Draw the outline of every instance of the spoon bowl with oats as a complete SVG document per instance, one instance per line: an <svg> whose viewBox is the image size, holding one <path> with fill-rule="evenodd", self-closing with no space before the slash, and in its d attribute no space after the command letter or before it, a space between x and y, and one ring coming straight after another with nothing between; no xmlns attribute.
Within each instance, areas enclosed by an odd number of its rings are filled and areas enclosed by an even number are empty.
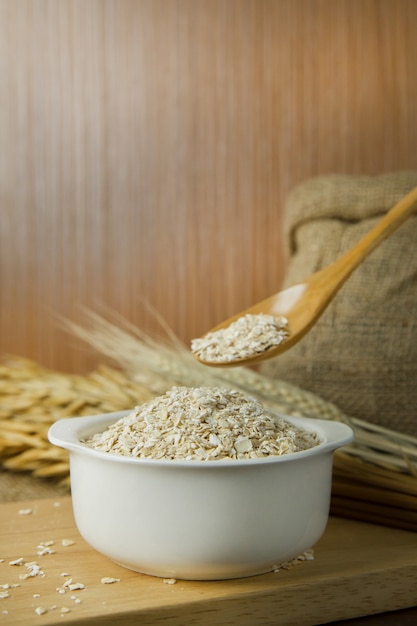
<svg viewBox="0 0 417 626"><path fill-rule="evenodd" d="M417 186L405 196L392 208L379 221L357 244L328 266L318 271L303 281L279 292L222 322L201 338L192 339L190 350L201 363L214 367L227 367L252 365L279 355L293 346L311 330L339 290L357 267L366 259L369 254L403 224L414 211L417 205Z"/></svg>

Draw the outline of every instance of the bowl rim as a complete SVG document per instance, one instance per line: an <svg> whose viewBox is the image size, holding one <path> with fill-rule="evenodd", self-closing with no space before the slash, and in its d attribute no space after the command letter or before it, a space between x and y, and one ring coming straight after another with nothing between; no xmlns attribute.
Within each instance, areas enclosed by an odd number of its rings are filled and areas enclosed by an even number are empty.
<svg viewBox="0 0 417 626"><path fill-rule="evenodd" d="M71 453L75 453L115 463L122 463L136 466L182 468L204 468L247 467L292 462L316 455L324 455L352 442L354 438L353 428L343 422L333 420L316 418L284 415L276 412L277 416L309 432L316 432L321 442L308 449L281 455L272 455L260 458L242 459L232 459L228 458L204 460L198 459L157 459L126 456L110 452L95 449L86 445L81 439L100 432L121 418L131 413L131 410L117 412L78 417L69 417L58 420L48 429L48 439L52 444L66 449Z"/></svg>

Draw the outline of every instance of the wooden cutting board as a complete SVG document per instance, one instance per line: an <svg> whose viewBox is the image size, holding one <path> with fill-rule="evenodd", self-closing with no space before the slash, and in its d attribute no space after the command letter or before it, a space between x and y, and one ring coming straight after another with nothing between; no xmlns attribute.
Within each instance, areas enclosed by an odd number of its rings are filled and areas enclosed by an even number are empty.
<svg viewBox="0 0 417 626"><path fill-rule="evenodd" d="M199 582L179 580L175 582L140 574L121 568L90 548L79 535L74 524L70 497L56 499L45 499L0 505L0 595L7 596L0 599L0 624L24 626L59 624L87 625L93 622L103 625L133 624L152 625L166 623L170 626L206 625L249 626L275 624L305 626L411 607L417 605L417 534L335 517L331 517L325 533L314 549L314 560L301 562L290 569L239 580ZM44 573L22 579L29 571L29 562L36 562ZM112 583L101 582L105 578L120 579ZM35 610L39 607L47 610L39 616ZM71 588L79 583L86 587L82 589ZM23 563L14 565L9 563L20 559Z"/></svg>

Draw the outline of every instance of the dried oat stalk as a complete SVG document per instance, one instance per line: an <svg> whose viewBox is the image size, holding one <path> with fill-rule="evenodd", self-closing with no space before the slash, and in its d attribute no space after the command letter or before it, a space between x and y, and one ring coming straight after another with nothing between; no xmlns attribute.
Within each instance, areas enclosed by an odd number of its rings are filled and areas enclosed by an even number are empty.
<svg viewBox="0 0 417 626"><path fill-rule="evenodd" d="M67 451L50 445L47 436L47 432L52 423L63 417L88 415L128 409L139 402L146 402L156 394L146 386L133 381L121 372L106 366L102 366L88 376L69 375L48 370L27 359L14 357L4 358L0 368L0 460L4 468L15 471L26 471L40 477L50 477L67 479L69 469Z"/></svg>
<svg viewBox="0 0 417 626"><path fill-rule="evenodd" d="M338 420L350 424L356 434L354 443L335 453L335 472L334 495L343 499L338 508L345 516L347 509L351 516L366 517L367 513L359 513L364 501L362 488L370 486L379 490L372 493L375 501L381 501L391 516L387 523L399 526L405 510L412 511L413 520L417 511L417 496L413 491L417 483L417 438L346 416L335 406L311 393L285 382L270 379L249 368L209 368L199 363L185 346L167 328L166 339L154 339L121 319L116 325L94 313L87 313L86 327L67 322L68 330L97 350L104 360L110 359L117 367L103 366L85 377L49 371L28 360L15 358L5 358L0 366L0 460L5 467L18 471L27 471L36 475L68 480L68 463L66 451L51 446L47 439L47 430L52 423L61 417L126 410L162 394L175 385L192 387L215 386L237 389L249 393L281 414ZM406 501L408 509L398 507L397 493L413 496L416 500ZM346 487L346 482L354 486L357 500ZM373 510L368 516L371 522L376 514ZM373 484L378 471L378 485ZM391 503L388 511L386 497Z"/></svg>

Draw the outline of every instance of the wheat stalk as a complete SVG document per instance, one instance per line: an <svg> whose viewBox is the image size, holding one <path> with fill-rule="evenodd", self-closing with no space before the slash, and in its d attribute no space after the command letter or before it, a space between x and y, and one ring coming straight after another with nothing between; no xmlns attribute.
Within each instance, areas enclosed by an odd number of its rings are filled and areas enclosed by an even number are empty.
<svg viewBox="0 0 417 626"><path fill-rule="evenodd" d="M0 368L0 458L5 468L15 471L30 471L36 476L46 476L68 481L68 460L66 451L51 446L47 439L48 427L61 417L127 410L162 393L174 385L199 386L213 385L240 389L255 396L281 414L344 421L354 429L355 441L334 454L333 510L337 513L374 522L383 507L382 523L405 527L402 522L407 516L406 527L417 529L417 503L417 439L346 415L331 403L288 383L271 379L249 368L209 368L199 363L161 320L164 337L155 339L120 318L117 325L92 312L86 312L89 328L65 320L67 330L87 343L118 367L103 365L86 377L50 371L26 359L6 358ZM410 514L404 515L404 509L397 505L406 502ZM366 506L368 496L371 507Z"/></svg>
<svg viewBox="0 0 417 626"><path fill-rule="evenodd" d="M324 400L313 394L286 382L269 378L251 369L243 367L233 368L208 368L197 361L187 347L170 334L167 341L153 339L119 318L119 327L93 312L85 312L90 324L90 329L73 323L67 323L70 331L119 365L132 379L145 384L150 373L155 381L165 389L173 384L182 384L191 386L206 385L219 385L238 388L257 396L264 402L283 414L342 421L350 425L356 434L354 443L344 448L348 453L365 461L379 466L417 476L417 438L348 416L330 402Z"/></svg>

